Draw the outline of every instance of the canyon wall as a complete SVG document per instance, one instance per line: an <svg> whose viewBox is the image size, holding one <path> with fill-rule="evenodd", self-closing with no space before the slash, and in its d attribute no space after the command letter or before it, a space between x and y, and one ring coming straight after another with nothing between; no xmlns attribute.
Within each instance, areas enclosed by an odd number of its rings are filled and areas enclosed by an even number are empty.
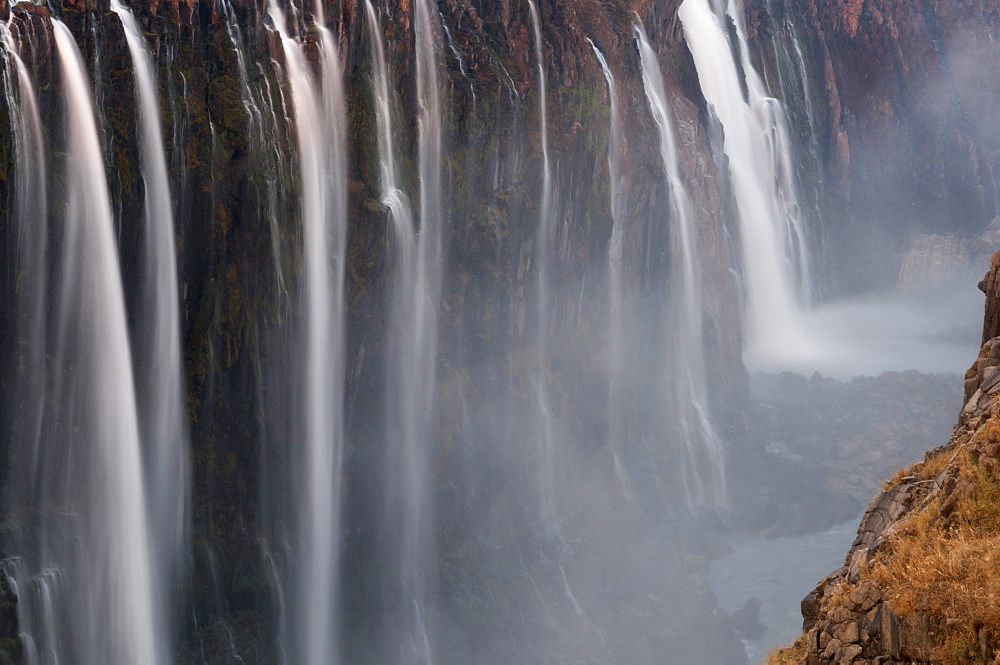
<svg viewBox="0 0 1000 665"><path fill-rule="evenodd" d="M817 240L828 247L825 256L828 292L856 292L877 283L892 287L899 277L900 259L910 248L914 235L925 234L975 238L984 232L997 214L998 132L992 111L1000 97L1000 79L993 65L1000 55L996 34L996 1L929 2L914 0L808 2L792 3L758 0L748 4L749 29L773 91L782 90L799 137L801 164L815 173L803 191L821 209Z"/></svg>

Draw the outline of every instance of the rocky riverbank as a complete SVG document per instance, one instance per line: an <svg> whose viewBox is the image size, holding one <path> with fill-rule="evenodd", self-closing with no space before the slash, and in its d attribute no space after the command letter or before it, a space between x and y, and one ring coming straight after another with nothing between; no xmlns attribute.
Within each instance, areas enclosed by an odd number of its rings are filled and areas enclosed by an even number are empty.
<svg viewBox="0 0 1000 665"><path fill-rule="evenodd" d="M948 444L928 451L923 461L896 474L871 501L843 566L819 582L802 603L804 633L794 646L772 656L770 663L865 665L908 663L1000 663L1000 564L994 555L1000 540L1000 395L1000 338L995 315L1000 302L1000 252L993 256L989 273L980 285L987 296L983 347L965 378L965 403Z"/></svg>

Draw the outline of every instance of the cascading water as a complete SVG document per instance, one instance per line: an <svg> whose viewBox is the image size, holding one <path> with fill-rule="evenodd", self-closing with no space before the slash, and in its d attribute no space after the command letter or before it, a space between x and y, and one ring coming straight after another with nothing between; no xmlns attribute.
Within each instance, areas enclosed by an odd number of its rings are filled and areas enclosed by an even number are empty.
<svg viewBox="0 0 1000 665"><path fill-rule="evenodd" d="M538 80L539 119L541 146L543 160L541 194L534 244L536 279L537 351L538 357L533 368L539 426L538 436L540 452L538 465L541 499L541 517L543 525L551 532L556 531L558 522L555 492L555 433L547 383L550 313L550 256L552 201L552 175L549 155L548 134L546 76L540 19L535 0L528 0L533 26L534 43Z"/></svg>
<svg viewBox="0 0 1000 665"><path fill-rule="evenodd" d="M743 30L740 7L732 0L727 13L713 11L707 0L685 0L679 11L703 93L724 127L723 149L727 157L739 216L744 280L746 290L745 347L746 358L751 364L780 358L795 358L807 353L810 347L802 327L800 309L809 287L809 270L805 231L799 218L783 111L777 101L769 96L750 60ZM730 19L735 23L738 42L735 47L741 61L736 61L725 27Z"/></svg>
<svg viewBox="0 0 1000 665"><path fill-rule="evenodd" d="M45 407L46 266L48 213L45 167L45 150L37 99L27 68L20 56L17 42L5 23L0 23L0 41L4 48L3 82L16 160L13 220L17 238L13 264L16 272L17 296L14 305L19 315L15 322L17 338L27 342L15 379L16 411L22 417L11 430L11 439L25 441L29 454L22 459L26 466L14 472L24 472L32 489L41 491L41 460ZM26 558L20 557L0 565L10 580L14 592L18 599L17 611L24 665L38 665L41 661L40 645L51 650L57 642L55 618L50 616L54 606L45 592L50 588L44 572L33 578L28 570ZM43 636L37 633L45 628L49 634Z"/></svg>
<svg viewBox="0 0 1000 665"><path fill-rule="evenodd" d="M625 216L623 196L622 135L618 95L613 74L605 57L593 42L588 40L600 65L607 84L610 101L610 118L608 160L610 184L610 207L613 223L608 250L609 292L609 365L608 438L616 475L627 498L631 499L627 473L621 460L620 445L625 436L625 409L627 398L625 385L628 379L624 365L624 350L632 345L632 337L629 330L624 300L625 261L624 254Z"/></svg>
<svg viewBox="0 0 1000 665"><path fill-rule="evenodd" d="M29 341L18 366L15 392L19 405L15 410L22 415L22 420L16 425L11 438L29 442L30 458L27 475L37 483L38 459L45 407L45 351L46 319L45 315L47 278L45 269L48 239L47 225L48 215L44 141L37 99L27 68L19 55L18 45L6 24L0 23L0 41L5 49L4 88L11 121L11 131L16 162L13 222L17 238L15 261L17 292L15 309L19 314L15 324L18 340Z"/></svg>
<svg viewBox="0 0 1000 665"><path fill-rule="evenodd" d="M672 389L675 427L686 458L681 474L685 499L690 510L694 511L703 506L724 507L727 503L724 461L721 442L715 432L709 414L702 326L701 282L697 267L697 234L695 214L679 170L673 123L659 65L641 24L635 24L635 37L640 56L644 88L658 130L661 161L669 189L670 202L672 277L670 281L672 292L671 321L667 324L672 331L671 368L665 381Z"/></svg>
<svg viewBox="0 0 1000 665"><path fill-rule="evenodd" d="M441 284L441 114L437 76L439 40L425 0L414 3L418 91L418 163L420 182L420 229L418 234L406 195L397 187L387 67L378 19L370 2L365 2L374 68L372 85L376 104L382 202L390 217L393 252L391 262L393 292L390 301L388 339L389 366L385 405L385 478L382 534L386 605L392 616L383 640L387 658L397 662L433 662L430 625L434 582L433 509L431 502L433 440L431 435L436 364L437 313Z"/></svg>
<svg viewBox="0 0 1000 665"><path fill-rule="evenodd" d="M317 86L301 45L289 36L282 11L273 0L268 10L281 39L294 106L301 189L302 242L305 272L302 303L306 326L300 353L303 401L289 482L295 490L293 548L290 554L290 597L286 599L285 634L289 637L292 662L310 665L339 662L339 642L337 613L341 492L340 483L343 440L343 382L344 326L343 277L346 231L346 157L344 139L345 109L339 60L329 33L322 27L320 43L320 78ZM321 7L317 7L316 19L322 25Z"/></svg>
<svg viewBox="0 0 1000 665"><path fill-rule="evenodd" d="M142 434L148 506L154 556L155 607L159 616L167 616L188 542L189 465L186 415L183 408L184 391L181 373L180 312L175 252L174 221L159 114L159 103L151 58L141 33L130 11L117 0L112 0L110 7L121 19L133 63L141 124L142 171L145 188L144 259L143 304L146 309L139 318L145 323L142 338L149 343L148 363L140 366L140 422Z"/></svg>
<svg viewBox="0 0 1000 665"><path fill-rule="evenodd" d="M57 289L58 299L52 393L62 415L46 434L38 479L39 541L29 562L32 581L18 580L21 590L36 590L37 623L21 628L32 635L38 652L45 662L131 664L164 662L161 631L165 620L154 610L154 586L139 431L123 291L109 197L91 96L80 53L67 26L53 19L54 32L62 73L65 99L66 189L60 280Z"/></svg>
<svg viewBox="0 0 1000 665"><path fill-rule="evenodd" d="M434 660L429 627L435 569L432 533L434 528L430 489L433 485L432 455L434 447L432 428L437 362L438 313L442 284L443 193L442 188L442 110L440 101L439 62L441 47L438 23L433 20L428 0L417 0L414 4L417 77L418 121L418 166L420 201L420 221L412 299L412 324L400 321L402 325L392 331L405 334L402 374L396 379L404 392L401 401L404 411L402 423L405 433L404 468L407 512L403 532L404 575L403 588L409 590L414 612L415 629L419 631L420 641L408 649L429 664ZM411 643L418 642L413 634Z"/></svg>
<svg viewBox="0 0 1000 665"><path fill-rule="evenodd" d="M790 116L794 110L793 103L799 101L809 128L808 150L813 161L819 159L819 141L821 136L816 117L816 94L812 87L805 56L803 52L797 22L785 14L780 20L787 31L787 40L781 38L781 31L771 31L770 41L777 60L777 82L767 81L765 69L765 78L763 82L767 88L780 90ZM776 6L772 0L767 1L767 12L772 16L781 16L780 8ZM811 285L805 280L801 287L808 289ZM745 44L745 35L740 33L741 44ZM807 300L811 295L808 291L803 294ZM808 279L809 273L803 276Z"/></svg>
<svg viewBox="0 0 1000 665"><path fill-rule="evenodd" d="M394 259L397 264L397 270L402 270L412 264L416 245L412 211L407 197L398 186L393 141L391 102L389 92L388 71L378 17L370 0L365 1L373 71L372 86L376 109L377 138L379 161L379 173L382 204L388 211L396 245Z"/></svg>

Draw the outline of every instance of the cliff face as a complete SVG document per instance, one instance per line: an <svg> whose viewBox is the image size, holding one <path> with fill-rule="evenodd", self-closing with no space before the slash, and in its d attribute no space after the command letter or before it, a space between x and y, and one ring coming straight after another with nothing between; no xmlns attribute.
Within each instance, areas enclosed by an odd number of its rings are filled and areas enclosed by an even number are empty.
<svg viewBox="0 0 1000 665"><path fill-rule="evenodd" d="M827 577L801 602L805 633L793 648L772 656L771 663L836 664L903 663L995 663L1000 657L1000 617L996 610L998 569L995 554L998 532L1000 453L1000 340L996 335L995 315L1000 298L996 285L1000 269L1000 253L996 253L982 286L987 296L984 342L978 358L966 374L966 401L949 443L928 452L923 462L898 473L870 503L843 567Z"/></svg>
<svg viewBox="0 0 1000 665"><path fill-rule="evenodd" d="M805 195L817 198L821 206L825 241L834 249L828 256L853 257L850 262L826 266L835 289L854 290L872 282L892 285L897 279L900 256L909 249L911 235L925 233L979 235L998 213L996 177L1000 172L1000 136L991 111L1000 99L1000 77L992 64L1000 54L992 19L1000 8L994 0L862 2L858 0L791 3L757 0L748 9L750 29L773 88L781 88L793 111L803 164L821 176L818 191L807 185Z"/></svg>

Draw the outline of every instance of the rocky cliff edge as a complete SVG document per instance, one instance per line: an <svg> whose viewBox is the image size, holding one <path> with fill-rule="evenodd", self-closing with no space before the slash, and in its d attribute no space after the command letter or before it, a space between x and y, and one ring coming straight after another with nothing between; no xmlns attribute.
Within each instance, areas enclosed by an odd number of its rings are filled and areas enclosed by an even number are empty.
<svg viewBox="0 0 1000 665"><path fill-rule="evenodd" d="M965 403L948 444L927 452L924 461L897 473L870 502L843 566L822 580L802 602L803 634L793 646L770 655L769 665L850 665L1000 663L1000 378L1000 252L994 253L989 271L979 286L986 294L984 340L979 355L965 376Z"/></svg>

